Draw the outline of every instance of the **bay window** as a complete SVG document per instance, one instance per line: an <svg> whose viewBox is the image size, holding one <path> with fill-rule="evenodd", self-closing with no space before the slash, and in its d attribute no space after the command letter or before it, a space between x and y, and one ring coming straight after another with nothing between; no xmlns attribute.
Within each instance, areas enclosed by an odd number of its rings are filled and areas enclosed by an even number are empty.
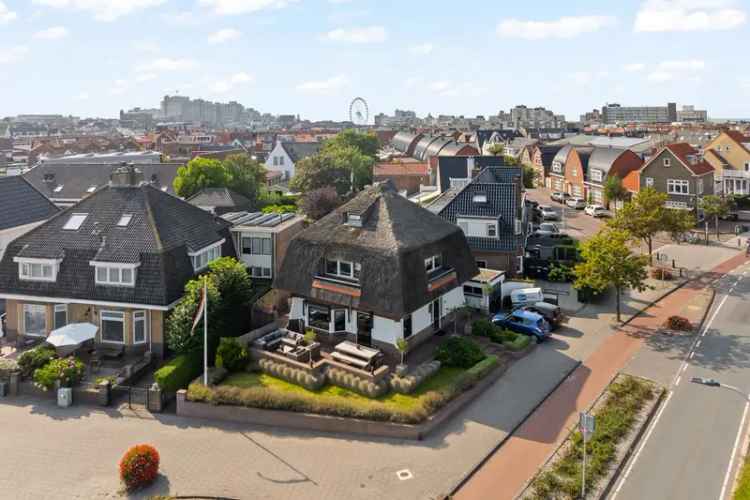
<svg viewBox="0 0 750 500"><path fill-rule="evenodd" d="M315 304L308 304L307 308L308 310L308 325L312 327L327 331L330 331L330 326L331 312L329 307Z"/></svg>
<svg viewBox="0 0 750 500"><path fill-rule="evenodd" d="M124 313L119 311L100 311L100 324L101 338L102 342L122 344L125 344L124 329Z"/></svg>
<svg viewBox="0 0 750 500"><path fill-rule="evenodd" d="M46 306L39 304L24 304L23 308L24 318L24 334L28 336L45 336L47 331L46 312Z"/></svg>

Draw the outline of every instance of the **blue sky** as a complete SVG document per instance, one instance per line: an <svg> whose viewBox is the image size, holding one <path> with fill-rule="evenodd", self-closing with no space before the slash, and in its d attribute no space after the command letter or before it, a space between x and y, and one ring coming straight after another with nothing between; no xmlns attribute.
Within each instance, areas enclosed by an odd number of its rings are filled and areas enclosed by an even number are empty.
<svg viewBox="0 0 750 500"><path fill-rule="evenodd" d="M115 117L121 108L156 107L165 92L222 101L235 100L264 112L300 114L309 119L346 119L349 100L358 95L366 98L372 114L400 108L435 114L489 115L517 104L541 105L574 119L581 113L610 101L634 105L694 104L715 117L750 117L750 73L746 58L749 44L748 4L742 0L637 0L613 2L589 1L524 1L473 0L469 2L413 0L0 0L0 116L43 112Z"/></svg>

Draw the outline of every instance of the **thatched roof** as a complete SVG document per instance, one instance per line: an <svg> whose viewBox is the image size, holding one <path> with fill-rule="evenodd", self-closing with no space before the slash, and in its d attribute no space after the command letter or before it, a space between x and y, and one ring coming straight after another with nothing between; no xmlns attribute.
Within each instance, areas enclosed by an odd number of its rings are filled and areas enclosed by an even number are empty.
<svg viewBox="0 0 750 500"><path fill-rule="evenodd" d="M384 317L398 320L476 275L478 271L463 232L456 226L399 195L391 183L387 182L366 189L352 200L297 235L292 241L273 286L318 301L368 311ZM346 260L361 264L361 273L357 293L343 293L314 285L316 276L320 276L325 258ZM428 290L429 279L425 271L424 259L441 254L445 266L454 269L456 277L450 284L432 291ZM362 228L347 224L347 214L362 216Z"/></svg>

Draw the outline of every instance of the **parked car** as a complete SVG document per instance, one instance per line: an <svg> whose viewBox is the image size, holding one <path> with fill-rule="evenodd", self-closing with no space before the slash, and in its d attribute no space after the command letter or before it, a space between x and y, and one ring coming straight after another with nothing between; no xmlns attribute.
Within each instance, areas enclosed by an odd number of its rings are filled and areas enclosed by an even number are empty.
<svg viewBox="0 0 750 500"><path fill-rule="evenodd" d="M561 203L564 203L566 199L570 198L570 194L563 192L552 192L550 196L551 200Z"/></svg>
<svg viewBox="0 0 750 500"><path fill-rule="evenodd" d="M610 213L604 206L595 204L593 205L587 205L584 210L586 214L596 218L610 217Z"/></svg>
<svg viewBox="0 0 750 500"><path fill-rule="evenodd" d="M582 209L586 207L586 202L583 198L577 197L573 197L566 200L565 203L568 207L576 209Z"/></svg>
<svg viewBox="0 0 750 500"><path fill-rule="evenodd" d="M739 219L739 215L738 211L733 211L729 210L725 215L719 217L722 220L738 221Z"/></svg>
<svg viewBox="0 0 750 500"><path fill-rule="evenodd" d="M550 327L544 317L537 313L530 311L520 309L507 314L500 313L494 316L492 320L493 324L520 334L534 336L537 340L537 342L541 342L550 336Z"/></svg>
<svg viewBox="0 0 750 500"><path fill-rule="evenodd" d="M542 221L553 220L559 220L559 213L548 206L539 206L540 213Z"/></svg>
<svg viewBox="0 0 750 500"><path fill-rule="evenodd" d="M523 309L539 314L549 323L551 331L559 328L563 320L563 315L560 306L546 302L537 302L537 303L524 307Z"/></svg>
<svg viewBox="0 0 750 500"><path fill-rule="evenodd" d="M535 232L541 232L545 233L556 234L561 233L558 225L554 223L544 222L540 224Z"/></svg>

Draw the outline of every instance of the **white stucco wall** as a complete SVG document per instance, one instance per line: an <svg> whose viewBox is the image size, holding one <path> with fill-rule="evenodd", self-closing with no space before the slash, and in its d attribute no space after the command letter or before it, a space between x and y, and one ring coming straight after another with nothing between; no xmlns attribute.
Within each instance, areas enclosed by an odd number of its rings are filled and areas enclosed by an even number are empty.
<svg viewBox="0 0 750 500"><path fill-rule="evenodd" d="M383 317L375 316L374 318L373 325L372 340L393 344L395 345L398 339L402 338L402 325L400 321L394 321Z"/></svg>
<svg viewBox="0 0 750 500"><path fill-rule="evenodd" d="M285 178L289 179L293 177L295 172L295 165L282 146L280 142L277 142L273 149L269 154L265 163L266 168L271 171L284 172ZM283 158L283 165L274 165L274 157L279 158Z"/></svg>

